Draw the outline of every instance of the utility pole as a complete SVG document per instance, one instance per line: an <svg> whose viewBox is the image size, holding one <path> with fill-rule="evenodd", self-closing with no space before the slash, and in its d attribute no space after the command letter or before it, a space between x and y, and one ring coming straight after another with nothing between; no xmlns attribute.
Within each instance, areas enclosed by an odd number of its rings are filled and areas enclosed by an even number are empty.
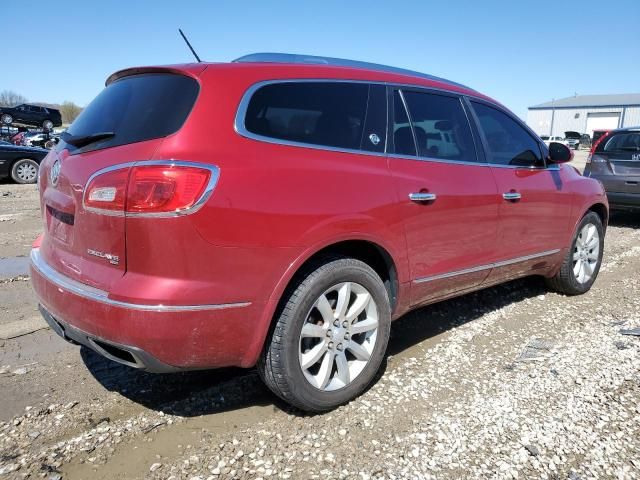
<svg viewBox="0 0 640 480"><path fill-rule="evenodd" d="M552 116L551 120L550 131L549 136L553 136L553 131L555 112L555 107L554 105L555 99L552 99Z"/></svg>

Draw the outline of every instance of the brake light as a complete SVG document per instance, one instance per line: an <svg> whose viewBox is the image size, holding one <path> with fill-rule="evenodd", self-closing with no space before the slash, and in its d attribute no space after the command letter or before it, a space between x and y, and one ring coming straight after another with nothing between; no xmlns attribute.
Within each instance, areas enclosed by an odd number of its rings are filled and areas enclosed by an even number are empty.
<svg viewBox="0 0 640 480"><path fill-rule="evenodd" d="M181 164L171 163L162 164L136 165L119 169L108 170L93 177L85 189L84 204L86 209L104 213L120 213L130 215L143 215L148 214L157 215L181 213L192 209L207 192L207 186L217 179L218 169L213 167L185 163Z"/></svg>
<svg viewBox="0 0 640 480"><path fill-rule="evenodd" d="M609 136L610 132L606 132L599 138L593 143L590 151L586 161L587 164L594 163L605 163L606 160L598 156L594 156L595 151L599 144Z"/></svg>
<svg viewBox="0 0 640 480"><path fill-rule="evenodd" d="M593 154L595 151L598 145L610 135L610 133L611 132L607 131L595 142L594 142L590 151L590 154Z"/></svg>

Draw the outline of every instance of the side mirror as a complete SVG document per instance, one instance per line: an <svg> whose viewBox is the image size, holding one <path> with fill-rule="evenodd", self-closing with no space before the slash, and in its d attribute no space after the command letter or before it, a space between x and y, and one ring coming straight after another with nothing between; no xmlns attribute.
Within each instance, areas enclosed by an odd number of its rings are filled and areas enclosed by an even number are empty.
<svg viewBox="0 0 640 480"><path fill-rule="evenodd" d="M556 163L556 164L568 162L572 160L574 155L570 148L563 144L555 142L551 142L548 147L549 153L548 160L552 163Z"/></svg>

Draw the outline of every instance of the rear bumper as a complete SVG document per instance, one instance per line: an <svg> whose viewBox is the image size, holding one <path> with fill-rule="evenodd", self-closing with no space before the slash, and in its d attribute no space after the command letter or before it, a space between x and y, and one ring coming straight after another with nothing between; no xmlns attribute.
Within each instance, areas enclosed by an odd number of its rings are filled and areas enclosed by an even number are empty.
<svg viewBox="0 0 640 480"><path fill-rule="evenodd" d="M115 343L86 333L55 317L41 305L39 305L40 312L53 331L63 338L71 343L85 346L113 361L135 368L141 369L155 373L166 373L180 371L180 368L165 364L140 348Z"/></svg>
<svg viewBox="0 0 640 480"><path fill-rule="evenodd" d="M154 372L163 372L187 369L200 369L230 366L250 366L253 360L248 355L247 346L252 344L255 336L259 335L254 321L261 308L248 302L225 304L193 305L156 305L136 304L110 299L108 293L81 283L62 275L46 263L36 247L31 253L31 279L45 318L54 330L64 338L86 346L115 361Z"/></svg>
<svg viewBox="0 0 640 480"><path fill-rule="evenodd" d="M607 192L607 195L610 207L613 209L640 209L640 193L625 193Z"/></svg>

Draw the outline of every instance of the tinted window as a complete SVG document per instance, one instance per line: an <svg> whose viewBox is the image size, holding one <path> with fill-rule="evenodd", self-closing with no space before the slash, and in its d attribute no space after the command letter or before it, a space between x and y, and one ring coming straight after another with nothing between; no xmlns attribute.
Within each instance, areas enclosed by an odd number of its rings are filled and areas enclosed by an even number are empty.
<svg viewBox="0 0 640 480"><path fill-rule="evenodd" d="M614 134L600 142L596 148L596 152L609 153L635 153L640 152L640 132L623 132Z"/></svg>
<svg viewBox="0 0 640 480"><path fill-rule="evenodd" d="M416 156L416 150L415 143L410 123L402 100L398 91L394 91L394 122L393 126L394 148L394 153L402 155Z"/></svg>
<svg viewBox="0 0 640 480"><path fill-rule="evenodd" d="M411 91L403 92L413 127L419 156L439 159L469 161L477 161L476 154L470 127L459 98L435 94Z"/></svg>
<svg viewBox="0 0 640 480"><path fill-rule="evenodd" d="M268 137L289 141L349 149L359 149L362 142L369 89L369 85L362 83L332 82L291 82L267 85L257 90L250 100L245 117L245 127L249 132Z"/></svg>
<svg viewBox="0 0 640 480"><path fill-rule="evenodd" d="M113 132L115 136L82 147L82 151L94 150L158 138L174 133L182 126L196 99L199 89L198 84L194 79L181 75L164 73L128 76L115 81L107 86L82 112L67 130L67 134L73 136L84 136L101 132ZM66 148L75 149L72 145L60 142Z"/></svg>
<svg viewBox="0 0 640 480"><path fill-rule="evenodd" d="M489 162L497 164L516 166L545 166L538 143L524 128L508 115L496 109L480 103L472 102L472 104L487 142Z"/></svg>

